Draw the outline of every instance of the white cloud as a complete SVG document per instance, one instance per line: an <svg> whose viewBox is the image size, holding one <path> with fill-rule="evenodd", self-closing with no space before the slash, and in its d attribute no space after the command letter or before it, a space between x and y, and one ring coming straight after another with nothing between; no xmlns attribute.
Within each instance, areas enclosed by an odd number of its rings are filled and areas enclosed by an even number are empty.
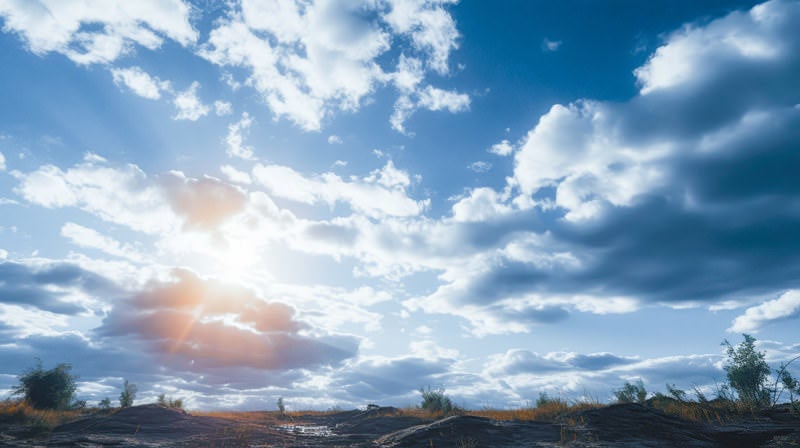
<svg viewBox="0 0 800 448"><path fill-rule="evenodd" d="M227 152L228 157L237 157L247 160L251 160L255 159L254 155L253 148L244 144L244 134L248 132L253 122L253 120L248 112L243 112L239 121L231 124L228 127L228 134L226 138Z"/></svg>
<svg viewBox="0 0 800 448"><path fill-rule="evenodd" d="M177 93L173 99L173 103L176 109L173 119L178 120L186 120L195 121L206 115L210 112L210 108L201 102L197 95L197 90L201 85L195 80L187 90Z"/></svg>
<svg viewBox="0 0 800 448"><path fill-rule="evenodd" d="M678 85L703 81L721 66L711 62L718 61L725 63L724 58L752 61L757 64L764 64L779 60L789 52L796 51L786 42L787 32L785 26L793 20L792 15L797 13L798 5L792 2L770 1L757 6L746 12L736 11L705 26L688 26L668 36L665 44L658 48L645 65L635 70L635 74L640 85L642 94L647 94Z"/></svg>
<svg viewBox="0 0 800 448"><path fill-rule="evenodd" d="M417 105L428 110L436 111L445 109L453 113L465 111L469 109L470 99L468 95L459 93L454 91L449 91L436 88L431 86L428 86L420 92L420 97Z"/></svg>
<svg viewBox="0 0 800 448"><path fill-rule="evenodd" d="M467 166L468 169L477 173L482 173L487 172L492 169L492 164L488 162L484 161L476 161Z"/></svg>
<svg viewBox="0 0 800 448"><path fill-rule="evenodd" d="M491 146L488 151L491 153L501 156L508 156L513 152L514 148L512 144L508 140L504 139L504 140Z"/></svg>
<svg viewBox="0 0 800 448"><path fill-rule="evenodd" d="M457 40L459 36L454 20L441 6L456 3L457 0L439 0L431 1L409 0L388 0L391 9L385 19L397 33L410 35L415 47L427 55L427 64L440 74L445 74L449 73L448 60L450 52L458 47Z"/></svg>
<svg viewBox="0 0 800 448"><path fill-rule="evenodd" d="M348 162L343 160L337 160L333 163L332 167L346 167L348 164Z"/></svg>
<svg viewBox="0 0 800 448"><path fill-rule="evenodd" d="M764 326L774 322L794 318L800 316L800 291L796 290L792 290L784 293L777 299L767 301L759 305L747 309L744 314L736 317L728 331L738 333L753 333L757 332Z"/></svg>
<svg viewBox="0 0 800 448"><path fill-rule="evenodd" d="M444 74L448 73L447 61L451 50L455 49L458 36L453 20L440 2L393 1L388 3L361 0L344 5L328 0L317 0L299 4L293 1L244 0L239 9L232 11L211 32L208 41L198 53L216 65L246 69L245 84L256 89L277 118L286 117L305 130L320 130L324 120L338 111L353 111L359 109L376 87L391 82L407 94L415 89L429 69ZM396 74L378 64L379 58L404 40L412 42L411 54L400 55ZM429 93L425 101L437 110L463 109L452 101L464 101L459 98L431 98ZM240 83L229 76L230 84Z"/></svg>
<svg viewBox="0 0 800 448"><path fill-rule="evenodd" d="M68 239L73 243L81 247L96 249L115 256L129 259L133 261L142 261L145 257L135 248L128 244L123 244L116 240L101 234L95 230L70 222L68 222L61 227L61 235Z"/></svg>
<svg viewBox="0 0 800 448"><path fill-rule="evenodd" d="M0 151L0 171L5 171L6 169L6 160L4 155Z"/></svg>
<svg viewBox="0 0 800 448"><path fill-rule="evenodd" d="M30 173L15 172L14 176L19 180L19 185L13 190L29 202L50 208L67 207L74 206L110 222L127 226L135 230L150 234L169 233L177 223L164 198L160 189L154 185L138 167L130 165L120 168L110 168L101 163L85 162L64 171L52 165L45 165Z"/></svg>
<svg viewBox="0 0 800 448"><path fill-rule="evenodd" d="M3 31L17 33L27 45L30 51L40 55L52 52L63 54L78 64L110 63L122 55L131 51L135 44L151 50L158 48L166 37L186 46L195 42L198 34L189 21L190 6L180 0L144 0L133 2L107 2L103 0L10 0L0 3L0 14L4 19Z"/></svg>
<svg viewBox="0 0 800 448"><path fill-rule="evenodd" d="M542 42L542 50L546 52L554 52L559 50L563 42L559 40L552 40L545 38Z"/></svg>
<svg viewBox="0 0 800 448"><path fill-rule="evenodd" d="M216 116L226 116L231 114L233 110L232 107L232 103L218 100L214 102L214 108Z"/></svg>
<svg viewBox="0 0 800 448"><path fill-rule="evenodd" d="M231 182L249 185L252 181L249 174L247 172L241 171L229 165L223 165L220 169L221 171Z"/></svg>
<svg viewBox="0 0 800 448"><path fill-rule="evenodd" d="M453 218L457 221L469 222L484 221L492 217L511 212L512 208L504 204L503 197L494 190L490 188L474 188L466 197L460 199L452 206Z"/></svg>
<svg viewBox="0 0 800 448"><path fill-rule="evenodd" d="M330 135L327 140L328 144L332 144L330 145L337 144L342 144L343 142L342 138L340 136L336 135Z"/></svg>
<svg viewBox="0 0 800 448"><path fill-rule="evenodd" d="M376 170L363 178L354 178L348 181L331 172L311 177L307 177L286 166L257 164L253 171L253 176L256 182L265 187L275 196L307 204L326 203L332 206L338 202L345 202L356 212L372 217L393 216L412 216L420 214L427 206L428 201L416 201L407 196L406 189L410 184L410 180L406 172L395 168L390 160L382 169Z"/></svg>
<svg viewBox="0 0 800 448"><path fill-rule="evenodd" d="M153 78L139 67L132 67L123 69L111 69L115 85L125 85L135 93L140 96L148 99L157 100L161 98L161 92L171 90L170 83L166 81L162 81L157 78Z"/></svg>

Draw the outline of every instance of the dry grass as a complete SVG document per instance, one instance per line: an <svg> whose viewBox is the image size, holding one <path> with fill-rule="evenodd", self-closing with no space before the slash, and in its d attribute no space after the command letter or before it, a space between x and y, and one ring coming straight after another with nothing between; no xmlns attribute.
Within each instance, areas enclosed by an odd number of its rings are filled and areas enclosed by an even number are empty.
<svg viewBox="0 0 800 448"><path fill-rule="evenodd" d="M31 436L46 435L56 426L76 419L88 414L89 412L85 410L43 410L34 408L24 401L12 400L0 401L0 423L26 427Z"/></svg>

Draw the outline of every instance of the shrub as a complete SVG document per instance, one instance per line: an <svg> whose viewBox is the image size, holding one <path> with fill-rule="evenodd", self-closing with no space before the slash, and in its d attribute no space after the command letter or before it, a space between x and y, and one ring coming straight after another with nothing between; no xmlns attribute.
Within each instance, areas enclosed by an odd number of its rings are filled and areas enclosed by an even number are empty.
<svg viewBox="0 0 800 448"><path fill-rule="evenodd" d="M98 403L98 407L102 410L109 410L111 407L111 400L107 397L103 399Z"/></svg>
<svg viewBox="0 0 800 448"><path fill-rule="evenodd" d="M722 341L729 359L725 369L730 386L736 393L740 401L750 406L765 406L770 404L770 391L766 384L770 374L770 369L765 360L765 353L757 351L755 347L756 339L749 335L743 333L744 341L734 347L726 340Z"/></svg>
<svg viewBox="0 0 800 448"><path fill-rule="evenodd" d="M37 366L26 371L19 377L20 385L14 389L13 394L18 395L23 395L25 401L35 408L40 409L68 409L72 402L76 387L75 383L76 377L70 373L71 365L67 364L58 364L55 368L48 370L43 369L40 359Z"/></svg>
<svg viewBox="0 0 800 448"><path fill-rule="evenodd" d="M166 407L176 409L183 409L183 401L181 398L173 399L170 397L166 397L163 393L158 396L157 400L157 404Z"/></svg>
<svg viewBox="0 0 800 448"><path fill-rule="evenodd" d="M617 402L622 403L637 403L644 404L647 396L647 392L643 383L642 380L638 380L634 385L627 381L622 388L614 392L615 397Z"/></svg>
<svg viewBox="0 0 800 448"><path fill-rule="evenodd" d="M439 412L447 414L454 410L451 399L444 393L444 388L432 389L428 386L427 390L423 388L419 390L422 396L422 402L420 406L424 410L434 413L439 413Z"/></svg>
<svg viewBox="0 0 800 448"><path fill-rule="evenodd" d="M123 389L119 397L120 405L123 408L131 407L133 405L137 391L136 385L130 383L125 379Z"/></svg>
<svg viewBox="0 0 800 448"><path fill-rule="evenodd" d="M278 411L279 411L281 415L285 414L285 407L284 402L282 397L279 397L277 401L277 403Z"/></svg>

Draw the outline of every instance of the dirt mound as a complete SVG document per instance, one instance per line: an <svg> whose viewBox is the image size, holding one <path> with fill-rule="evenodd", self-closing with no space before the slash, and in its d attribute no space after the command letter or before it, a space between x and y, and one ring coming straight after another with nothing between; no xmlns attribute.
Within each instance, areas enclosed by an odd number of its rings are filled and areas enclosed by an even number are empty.
<svg viewBox="0 0 800 448"><path fill-rule="evenodd" d="M223 420L206 417L194 417L184 411L156 405L143 405L123 409L109 414L96 414L90 417L56 427L51 434L48 446L77 446L82 443L101 445L134 446L157 446L166 442L184 439L191 439L219 432L227 425Z"/></svg>
<svg viewBox="0 0 800 448"><path fill-rule="evenodd" d="M668 415L659 410L634 403L626 403L572 413L558 420L563 426L566 440L589 442L613 442L623 446L664 446L707 447L716 446L714 438L710 435L708 426L696 422L684 420L674 416Z"/></svg>
<svg viewBox="0 0 800 448"><path fill-rule="evenodd" d="M453 416L431 423L407 428L382 436L376 440L375 444L381 447L409 447L432 446L444 448L456 448L487 446L496 447L517 448L540 446L551 446L559 441L561 436L559 427L550 423L538 422L500 422L481 417L467 416Z"/></svg>

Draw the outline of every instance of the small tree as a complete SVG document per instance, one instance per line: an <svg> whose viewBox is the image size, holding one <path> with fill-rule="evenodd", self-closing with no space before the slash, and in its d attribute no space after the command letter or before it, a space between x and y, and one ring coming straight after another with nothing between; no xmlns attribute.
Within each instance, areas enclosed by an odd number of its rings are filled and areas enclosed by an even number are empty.
<svg viewBox="0 0 800 448"><path fill-rule="evenodd" d="M451 400L448 396L444 394L444 388L432 389L428 386L427 390L421 387L419 391L422 396L421 408L430 412L441 412L446 414L452 412L454 408Z"/></svg>
<svg viewBox="0 0 800 448"><path fill-rule="evenodd" d="M124 380L124 386L119 398L120 404L122 408L126 408L132 406L134 402L137 391L136 385L128 382L128 380Z"/></svg>
<svg viewBox="0 0 800 448"><path fill-rule="evenodd" d="M105 411L110 409L111 407L111 400L107 397L103 399L97 404L100 409Z"/></svg>
<svg viewBox="0 0 800 448"><path fill-rule="evenodd" d="M725 339L722 345L726 346L726 351L728 358L728 363L724 368L727 374L727 378L731 388L735 391L740 401L751 406L765 406L770 404L770 390L766 385L771 371L765 360L765 353L757 351L755 345L756 339L747 334L743 334L744 341L734 347Z"/></svg>
<svg viewBox="0 0 800 448"><path fill-rule="evenodd" d="M638 380L634 385L627 381L622 388L614 392L615 397L617 402L622 403L637 403L644 404L646 400L647 394L644 384L642 380Z"/></svg>
<svg viewBox="0 0 800 448"><path fill-rule="evenodd" d="M285 407L284 402L282 397L279 397L277 401L277 405L279 413L282 415L286 414L285 413Z"/></svg>
<svg viewBox="0 0 800 448"><path fill-rule="evenodd" d="M55 368L48 370L43 369L41 360L38 360L37 366L26 371L19 377L20 385L13 390L13 395L23 395L25 401L35 408L44 409L68 409L72 402L76 388L75 382L76 377L70 373L72 365L66 364L58 364Z"/></svg>

